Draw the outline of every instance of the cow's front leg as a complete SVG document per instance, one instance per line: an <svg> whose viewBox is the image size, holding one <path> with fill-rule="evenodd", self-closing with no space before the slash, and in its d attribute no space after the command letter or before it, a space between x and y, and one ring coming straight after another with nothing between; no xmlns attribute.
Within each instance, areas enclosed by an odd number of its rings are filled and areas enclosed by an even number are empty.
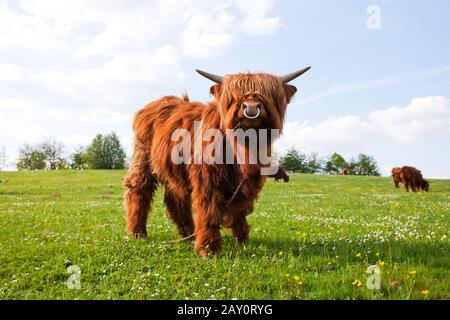
<svg viewBox="0 0 450 320"><path fill-rule="evenodd" d="M233 221L231 225L231 229L233 238L237 244L242 244L248 241L250 229L250 227L248 223L244 214L237 216Z"/></svg>
<svg viewBox="0 0 450 320"><path fill-rule="evenodd" d="M205 192L196 192L194 191L192 195L192 202L193 208L196 213L195 226L195 249L199 256L204 257L216 254L221 250L223 244L223 240L220 232L220 228L223 217L223 213L221 210L221 200L219 196L210 195L209 197L205 196Z"/></svg>
<svg viewBox="0 0 450 320"><path fill-rule="evenodd" d="M195 245L195 249L199 256L204 257L210 256L218 253L222 249L223 241L220 231L220 226L214 225L208 225L206 221L197 221L195 228L195 234L196 238Z"/></svg>

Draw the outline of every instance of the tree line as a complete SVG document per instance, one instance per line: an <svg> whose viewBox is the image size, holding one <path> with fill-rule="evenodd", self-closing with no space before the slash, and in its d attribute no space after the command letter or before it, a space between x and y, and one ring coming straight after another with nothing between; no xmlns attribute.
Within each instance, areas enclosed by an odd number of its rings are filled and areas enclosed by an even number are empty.
<svg viewBox="0 0 450 320"><path fill-rule="evenodd" d="M16 164L18 170L63 170L106 169L118 170L127 168L127 159L126 154L118 136L115 132L104 135L98 133L88 146L79 146L68 156L65 155L65 145L54 139L48 139L36 145L25 144L20 148L19 153L18 160ZM306 154L294 148L288 151L279 158L279 163L286 171L291 172L315 174L341 174L345 170L351 175L378 176L380 175L379 169L374 157L364 154L360 154L355 158L353 157L348 160L338 153L334 153L327 157L321 157L316 153ZM0 154L0 158L5 157L4 148Z"/></svg>
<svg viewBox="0 0 450 320"><path fill-rule="evenodd" d="M106 135L98 134L87 147L81 146L77 147L69 156L65 156L65 145L52 138L35 145L24 144L20 149L16 166L18 170L66 170L71 169L75 170L92 169L125 169L127 164L125 151L121 144L119 137L114 132Z"/></svg>
<svg viewBox="0 0 450 320"><path fill-rule="evenodd" d="M352 157L348 160L338 153L334 153L327 157L322 158L316 153L306 154L298 150L293 148L280 157L279 162L284 169L289 172L307 173L314 174L318 173L329 174L342 174L346 169L349 175L372 176L380 176L379 168L373 156L371 156L364 154L359 154L356 158Z"/></svg>

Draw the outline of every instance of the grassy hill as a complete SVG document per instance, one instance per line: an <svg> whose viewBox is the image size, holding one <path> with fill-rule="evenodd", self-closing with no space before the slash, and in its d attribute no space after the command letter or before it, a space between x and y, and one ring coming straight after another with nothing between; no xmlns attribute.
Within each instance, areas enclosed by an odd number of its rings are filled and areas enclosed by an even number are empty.
<svg viewBox="0 0 450 320"><path fill-rule="evenodd" d="M430 193L408 194L402 190L394 190L388 178L293 175L289 184L267 182L249 222L252 227L249 244L243 246L235 246L228 231L224 230L225 244L219 256L206 260L201 259L193 252L192 243L169 243L179 236L165 215L161 192L157 196L148 225L149 239L135 241L125 237L121 181L124 171L54 172L0 173L0 190L0 299L287 299L449 299L450 267L450 181L432 181ZM369 265L379 265L382 290L369 290L366 285ZM68 289L66 282L69 276L66 267L72 264L81 269L81 290Z"/></svg>

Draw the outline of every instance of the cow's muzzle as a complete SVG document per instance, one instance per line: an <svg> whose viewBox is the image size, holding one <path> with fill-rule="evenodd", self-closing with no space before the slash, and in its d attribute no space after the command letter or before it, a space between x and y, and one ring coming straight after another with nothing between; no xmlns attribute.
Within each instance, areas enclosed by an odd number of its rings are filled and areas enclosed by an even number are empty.
<svg viewBox="0 0 450 320"><path fill-rule="evenodd" d="M248 119L256 119L260 116L261 112L260 107L261 109L261 104L258 102L245 102L243 103L244 111L244 116Z"/></svg>

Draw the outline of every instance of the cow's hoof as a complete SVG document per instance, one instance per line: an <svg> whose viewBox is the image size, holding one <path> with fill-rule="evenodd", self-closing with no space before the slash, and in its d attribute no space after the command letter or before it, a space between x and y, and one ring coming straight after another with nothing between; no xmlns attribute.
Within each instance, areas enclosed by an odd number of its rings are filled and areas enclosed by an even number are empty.
<svg viewBox="0 0 450 320"><path fill-rule="evenodd" d="M129 231L128 234L129 235L133 237L133 238L137 240L138 239L143 239L147 238L148 235L146 231Z"/></svg>

